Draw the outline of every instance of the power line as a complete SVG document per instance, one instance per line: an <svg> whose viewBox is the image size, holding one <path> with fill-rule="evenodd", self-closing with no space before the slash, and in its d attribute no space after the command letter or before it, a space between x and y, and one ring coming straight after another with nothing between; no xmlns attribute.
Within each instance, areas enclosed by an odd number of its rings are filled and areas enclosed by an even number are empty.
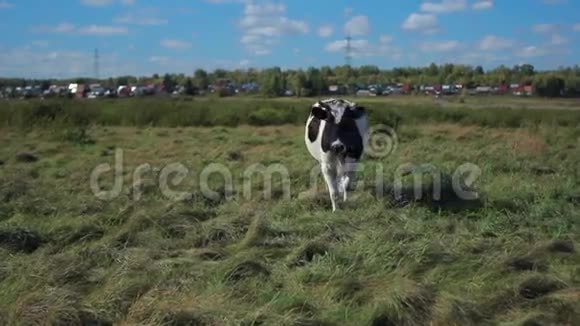
<svg viewBox="0 0 580 326"><path fill-rule="evenodd" d="M350 66L352 61L352 51L351 38L350 34L346 36L346 42L345 53L346 51L345 59L346 65Z"/></svg>
<svg viewBox="0 0 580 326"><path fill-rule="evenodd" d="M96 79L99 80L99 53L97 48L96 47L94 54L94 74Z"/></svg>

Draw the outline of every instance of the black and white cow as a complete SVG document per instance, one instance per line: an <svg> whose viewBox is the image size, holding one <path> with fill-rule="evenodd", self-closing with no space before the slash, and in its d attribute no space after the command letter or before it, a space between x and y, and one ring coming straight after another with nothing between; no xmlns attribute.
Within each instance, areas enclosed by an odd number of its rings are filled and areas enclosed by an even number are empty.
<svg viewBox="0 0 580 326"><path fill-rule="evenodd" d="M339 208L338 203L340 199L347 201L347 191L350 191L353 184L357 165L361 158L368 140L368 120L364 107L360 106L353 102L347 100L330 98L319 101L313 104L311 111L306 123L305 138L306 147L311 155L320 163L322 172L327 185L332 204L333 213Z"/></svg>

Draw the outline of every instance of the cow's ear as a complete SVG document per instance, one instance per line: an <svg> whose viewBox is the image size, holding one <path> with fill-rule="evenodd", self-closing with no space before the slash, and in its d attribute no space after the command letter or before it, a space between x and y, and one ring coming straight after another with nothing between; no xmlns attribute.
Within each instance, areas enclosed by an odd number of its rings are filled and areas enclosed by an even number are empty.
<svg viewBox="0 0 580 326"><path fill-rule="evenodd" d="M362 117L362 116L366 114L366 108L362 106L356 106L354 110L352 110L353 115L353 119L358 119Z"/></svg>
<svg viewBox="0 0 580 326"><path fill-rule="evenodd" d="M321 120L326 120L328 117L328 112L322 107L318 105L314 105L311 110L311 114L315 117Z"/></svg>

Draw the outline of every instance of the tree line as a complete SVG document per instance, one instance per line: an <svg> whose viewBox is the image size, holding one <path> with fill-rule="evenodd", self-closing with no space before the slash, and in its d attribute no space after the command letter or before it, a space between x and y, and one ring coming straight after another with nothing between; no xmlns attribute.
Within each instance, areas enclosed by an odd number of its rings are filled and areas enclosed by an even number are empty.
<svg viewBox="0 0 580 326"><path fill-rule="evenodd" d="M231 70L217 69L213 71L198 69L190 75L182 74L172 74L145 76L123 76L101 80L89 78L76 78L65 80L36 80L12 78L0 78L0 88L33 85L42 85L43 88L55 83L64 84L72 82L85 83L99 83L105 87L115 87L121 85L133 85L162 84L169 93L179 86L183 86L186 93L194 94L201 90L207 90L210 85L227 85L228 81L237 87L249 83L256 83L260 86L258 92L265 96L278 96L289 90L298 96L313 96L326 94L330 85L344 86L347 92L353 92L367 85L387 85L391 84L428 85L459 84L472 88L480 85L495 86L506 84L533 85L536 93L541 96L580 96L580 67L576 65L572 67L561 67L557 69L540 71L530 64L517 65L510 67L504 65L485 71L483 67L450 63L441 65L433 63L423 67L399 67L391 69L382 69L374 65L365 65L358 67L345 65L332 67L328 66L284 70L279 67L274 67L263 69L243 69Z"/></svg>

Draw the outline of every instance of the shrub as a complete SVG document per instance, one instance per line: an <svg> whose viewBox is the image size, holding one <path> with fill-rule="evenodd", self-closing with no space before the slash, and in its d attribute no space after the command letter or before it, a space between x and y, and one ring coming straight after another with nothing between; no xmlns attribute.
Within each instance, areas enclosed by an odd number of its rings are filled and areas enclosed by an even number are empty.
<svg viewBox="0 0 580 326"><path fill-rule="evenodd" d="M0 116L6 127L30 128L36 126L49 126L60 125L77 126L100 125L180 127L187 126L234 126L242 124L258 125L303 124L314 100L310 98L300 99L264 99L238 96L219 99L214 96L197 100L185 100L177 98L154 98L108 99L89 101L54 99L19 101L5 101L0 108ZM433 105L401 104L395 105L361 99L359 103L368 108L371 124L386 124L396 129L401 123L410 124L425 122L445 122L469 124L491 127L519 127L523 125L576 126L580 124L580 115L572 110L491 108L487 109L445 108Z"/></svg>

